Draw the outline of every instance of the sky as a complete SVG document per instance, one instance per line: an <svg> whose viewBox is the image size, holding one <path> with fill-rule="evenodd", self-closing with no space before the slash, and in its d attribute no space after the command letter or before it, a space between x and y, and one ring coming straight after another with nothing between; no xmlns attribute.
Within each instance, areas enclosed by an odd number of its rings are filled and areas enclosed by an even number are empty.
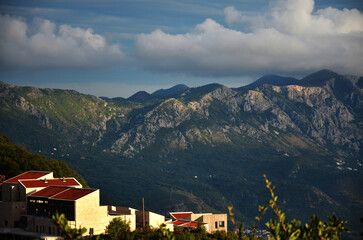
<svg viewBox="0 0 363 240"><path fill-rule="evenodd" d="M144 90L150 93L162 88L166 89L177 84L187 84L190 88L212 83L218 83L231 87L239 87L252 82L265 74L275 74L300 78L313 72L323 69L329 69L342 74L363 76L363 0L201 0L197 1L183 0L0 0L0 81L19 86L33 86L45 88L73 89L83 93L99 96L116 97L128 97L137 92Z"/></svg>

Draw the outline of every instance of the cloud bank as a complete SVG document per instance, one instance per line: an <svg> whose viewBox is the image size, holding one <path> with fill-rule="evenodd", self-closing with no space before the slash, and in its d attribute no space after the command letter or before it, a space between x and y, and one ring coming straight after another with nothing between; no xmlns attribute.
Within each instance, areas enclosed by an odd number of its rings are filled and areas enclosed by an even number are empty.
<svg viewBox="0 0 363 240"><path fill-rule="evenodd" d="M230 26L238 22L249 23L250 31L246 32L225 27L212 19L208 19L196 26L191 31L184 34L169 34L157 29L149 34L141 34L137 36L135 44L135 53L138 59L142 62L144 67L155 71L176 72L187 72L194 75L221 76L235 76L258 73L304 73L314 71L318 69L327 68L344 73L363 75L363 13L355 9L350 10L346 9L340 10L331 7L314 11L314 0L282 0L273 2L269 12L264 16L259 16L255 18L244 16L243 12L238 11L232 6L224 10L226 23Z"/></svg>
<svg viewBox="0 0 363 240"><path fill-rule="evenodd" d="M97 34L94 34L92 29L74 28L68 25L64 25L56 26L56 24L48 20L37 18L29 25L23 19L14 17L7 15L0 15L0 60L2 69L21 70L36 70L62 68L73 69L82 69L108 66L120 60L122 53L119 45L110 45L106 42L105 38Z"/></svg>

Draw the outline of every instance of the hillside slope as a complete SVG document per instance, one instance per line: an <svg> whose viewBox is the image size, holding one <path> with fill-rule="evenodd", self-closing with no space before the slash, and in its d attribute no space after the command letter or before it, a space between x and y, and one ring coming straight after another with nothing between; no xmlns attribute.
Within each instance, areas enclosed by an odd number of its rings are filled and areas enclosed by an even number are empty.
<svg viewBox="0 0 363 240"><path fill-rule="evenodd" d="M54 173L54 177L73 177L77 179L79 183L81 183L83 187L88 187L87 182L76 172L68 167L68 165L63 161L52 159L47 159L43 156L29 152L29 151L22 147L11 143L8 138L4 135L0 135L0 175L4 176L5 180L11 178L24 172L32 170L37 171L51 171Z"/></svg>
<svg viewBox="0 0 363 240"><path fill-rule="evenodd" d="M70 91L17 87L0 83L0 132L8 134L12 141L26 146L34 152L41 150L44 154L65 160L70 166L85 176L91 185L99 188L120 204L140 208L142 196L146 199L148 209L162 213L169 211L225 211L225 205L233 205L239 220L250 221L255 216L258 205L263 204L267 196L261 176L265 173L277 185L282 207L288 214L301 216L303 220L315 213L324 216L335 213L350 220L353 229L359 228L359 217L363 215L363 192L361 188L363 184L363 102L362 77L327 74L323 71L312 75L306 84L282 86L263 85L253 89L236 91L219 84L213 84L189 89L174 98L135 102L115 99L103 99ZM322 72L325 79L318 78Z"/></svg>

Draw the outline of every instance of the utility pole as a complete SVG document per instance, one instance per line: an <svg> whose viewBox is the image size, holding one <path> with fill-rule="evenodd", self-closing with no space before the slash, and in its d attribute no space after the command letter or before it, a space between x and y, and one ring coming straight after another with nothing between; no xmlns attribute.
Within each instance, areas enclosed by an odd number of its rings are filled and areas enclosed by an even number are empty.
<svg viewBox="0 0 363 240"><path fill-rule="evenodd" d="M142 198L142 202L143 208L142 212L143 216L142 214L143 224L143 229L145 229L145 213L144 202L144 198Z"/></svg>

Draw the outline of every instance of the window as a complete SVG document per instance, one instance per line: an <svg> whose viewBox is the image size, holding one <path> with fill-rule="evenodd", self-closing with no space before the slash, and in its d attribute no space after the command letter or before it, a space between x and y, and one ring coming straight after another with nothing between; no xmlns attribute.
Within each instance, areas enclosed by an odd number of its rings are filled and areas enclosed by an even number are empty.
<svg viewBox="0 0 363 240"><path fill-rule="evenodd" d="M216 220L215 224L215 228L218 228L218 222Z"/></svg>
<svg viewBox="0 0 363 240"><path fill-rule="evenodd" d="M224 221L219 221L219 227L224 227L225 225L224 226Z"/></svg>
<svg viewBox="0 0 363 240"><path fill-rule="evenodd" d="M89 235L93 235L94 233L94 228L90 228L89 231Z"/></svg>

